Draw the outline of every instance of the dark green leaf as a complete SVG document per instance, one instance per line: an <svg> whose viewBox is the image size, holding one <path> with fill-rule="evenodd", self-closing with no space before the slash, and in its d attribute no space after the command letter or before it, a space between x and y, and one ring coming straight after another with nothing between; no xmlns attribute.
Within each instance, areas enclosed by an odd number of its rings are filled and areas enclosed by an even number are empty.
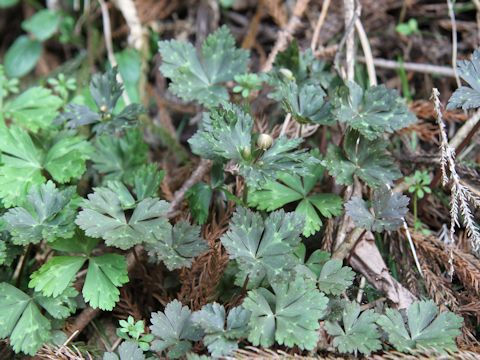
<svg viewBox="0 0 480 360"><path fill-rule="evenodd" d="M373 211L370 210L366 202L362 199L354 196L345 206L347 214L351 217L356 225L370 231L380 232L385 231L393 231L398 229L403 224L404 218L408 211L407 206L410 198L399 193L393 193L387 188L381 188L374 191L373 195L372 204Z"/></svg>
<svg viewBox="0 0 480 360"><path fill-rule="evenodd" d="M228 100L228 91L221 84L234 79L234 75L246 73L249 53L244 50L235 48L235 41L227 27L223 26L214 33L210 34L203 44L199 55L192 44L175 40L159 42L159 50L163 61L160 69L164 76L171 79L170 90L187 101L195 100L206 106L214 106L225 100Z"/></svg>
<svg viewBox="0 0 480 360"><path fill-rule="evenodd" d="M353 183L353 176L356 175L370 186L374 187L390 185L402 175L386 152L387 143L379 139L372 141L368 140L355 131L351 131L345 136L343 150L333 145L329 146L326 157L323 163L338 184L349 185Z"/></svg>

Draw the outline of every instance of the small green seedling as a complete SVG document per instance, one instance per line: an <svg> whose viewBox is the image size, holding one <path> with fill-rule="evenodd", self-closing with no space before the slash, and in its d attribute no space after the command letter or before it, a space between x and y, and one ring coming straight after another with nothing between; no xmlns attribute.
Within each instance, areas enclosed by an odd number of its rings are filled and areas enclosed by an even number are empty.
<svg viewBox="0 0 480 360"><path fill-rule="evenodd" d="M410 18L408 22L404 23L401 23L396 26L396 32L402 35L407 36L415 35L420 33L417 20L413 18Z"/></svg>
<svg viewBox="0 0 480 360"><path fill-rule="evenodd" d="M145 334L145 326L143 320L136 321L132 316L128 316L127 320L120 320L119 323L120 327L117 330L117 336L125 340L134 342L144 351L148 351L150 348L150 343L153 341L154 337L152 334Z"/></svg>
<svg viewBox="0 0 480 360"><path fill-rule="evenodd" d="M417 213L417 207L418 199L422 199L426 194L430 194L431 190L429 186L431 182L431 179L427 171L421 171L417 170L413 175L405 178L405 181L410 185L408 189L409 193L413 194L413 209L415 225L414 226L415 230L421 229L424 225L418 220Z"/></svg>
<svg viewBox="0 0 480 360"><path fill-rule="evenodd" d="M262 79L256 74L244 74L242 75L237 75L233 78L237 84L232 90L236 93L241 93L243 98L248 98L253 91L261 90Z"/></svg>

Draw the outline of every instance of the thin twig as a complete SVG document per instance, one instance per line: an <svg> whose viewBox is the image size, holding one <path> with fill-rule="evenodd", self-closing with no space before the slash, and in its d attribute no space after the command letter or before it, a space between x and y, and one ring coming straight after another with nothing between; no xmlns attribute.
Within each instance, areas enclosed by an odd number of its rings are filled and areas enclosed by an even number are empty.
<svg viewBox="0 0 480 360"><path fill-rule="evenodd" d="M457 72L457 55L458 49L457 51L458 46L457 33L457 27L455 18L455 14L453 4L451 0L447 0L448 10L449 15L450 17L452 28L452 67L454 72L457 85L457 87L460 87L461 85L460 79Z"/></svg>
<svg viewBox="0 0 480 360"><path fill-rule="evenodd" d="M287 129L291 119L292 115L289 113L288 113L285 118L281 129L279 137L285 135L286 129Z"/></svg>
<svg viewBox="0 0 480 360"><path fill-rule="evenodd" d="M422 73L432 74L436 74L451 77L455 77L455 73L453 69L449 67L429 64L418 63L408 62L400 63L396 61L392 60L378 58L374 58L373 63L376 67L380 68L393 69L398 69L402 67L408 71L412 71ZM359 56L358 61L365 63L367 58Z"/></svg>
<svg viewBox="0 0 480 360"><path fill-rule="evenodd" d="M210 169L212 164L210 160L202 159L188 180L187 179L180 189L175 192L173 199L170 203L170 208L167 216L171 217L171 214L175 213L177 209L181 204L185 196L186 191L194 185L201 180L201 179Z"/></svg>
<svg viewBox="0 0 480 360"><path fill-rule="evenodd" d="M265 63L262 68L262 72L268 72L272 67L278 52L282 51L287 45L289 39L295 32L301 24L301 18L307 7L310 1L311 0L297 0L294 9L292 17L289 20L285 28L279 34L277 40L274 45Z"/></svg>
<svg viewBox="0 0 480 360"><path fill-rule="evenodd" d="M318 45L321 28L322 28L328 13L329 6L331 1L329 0L324 0L322 6L321 12L315 27L311 42L311 51L315 51Z"/></svg>
<svg viewBox="0 0 480 360"><path fill-rule="evenodd" d="M355 50L355 39L354 32L348 29L355 20L355 0L343 0L344 8L345 20L344 18L346 33L346 44L345 42L346 50L346 76L348 81L354 81Z"/></svg>
<svg viewBox="0 0 480 360"><path fill-rule="evenodd" d="M104 39L107 51L108 58L110 63L112 67L117 67L117 62L114 54L113 47L111 29L111 25L108 7L104 0L98 0L100 5L102 16L103 27L104 33ZM123 98L126 105L130 105L131 101L126 91L123 91ZM120 83L124 83L120 73L117 74L117 79Z"/></svg>
<svg viewBox="0 0 480 360"><path fill-rule="evenodd" d="M370 84L370 86L377 86L377 80L375 68L375 65L373 61L373 57L369 41L367 35L361 22L358 17L355 21L355 26L362 48L365 57L365 61Z"/></svg>

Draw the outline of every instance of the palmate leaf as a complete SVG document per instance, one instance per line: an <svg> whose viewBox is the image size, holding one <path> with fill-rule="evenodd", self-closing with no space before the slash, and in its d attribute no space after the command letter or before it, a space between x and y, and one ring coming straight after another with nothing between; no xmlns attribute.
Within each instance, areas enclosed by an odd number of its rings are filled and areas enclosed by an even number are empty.
<svg viewBox="0 0 480 360"><path fill-rule="evenodd" d="M70 133L63 133L54 139L52 143L46 143L47 150L41 150L35 144L27 132L20 128L12 125L8 128L5 123L0 121L0 149L1 153L0 172L0 197L6 207L20 205L31 187L45 182L43 171L49 172L53 180L63 183L79 178L85 170L85 162L91 155L90 145L82 137L74 136Z"/></svg>
<svg viewBox="0 0 480 360"><path fill-rule="evenodd" d="M329 145L323 165L327 168L330 174L338 184L349 185L353 184L353 176L355 175L372 187L390 185L401 176L401 172L397 168L386 152L387 143L379 139L372 141L368 140L355 131L349 131L344 139L343 150L334 145Z"/></svg>
<svg viewBox="0 0 480 360"><path fill-rule="evenodd" d="M248 335L248 324L250 317L250 312L240 306L232 308L227 315L224 306L217 303L204 305L201 310L192 314L192 322L204 331L205 335L202 342L207 346L209 353L216 358L229 355L238 348L237 340Z"/></svg>
<svg viewBox="0 0 480 360"><path fill-rule="evenodd" d="M153 164L143 164L135 174L133 184L135 193L138 201L140 201L150 197L154 197L158 196L158 192L161 183L165 175L165 171L158 169L157 165Z"/></svg>
<svg viewBox="0 0 480 360"><path fill-rule="evenodd" d="M245 50L235 48L235 41L227 27L223 26L214 33L209 35L203 44L199 55L192 44L174 40L159 42L159 51L163 60L160 69L164 76L171 79L170 91L187 101L194 100L209 107L217 105L222 101L228 100L228 91L221 84L234 79L235 75L247 73L247 68L249 53Z"/></svg>
<svg viewBox="0 0 480 360"><path fill-rule="evenodd" d="M425 348L434 348L440 350L456 350L455 338L461 334L462 318L449 311L440 312L437 306L432 300L427 301L417 301L410 305L407 311L407 327L400 311L388 308L385 315L380 316L377 322L388 335L389 342L394 346L396 350L403 352L407 352L420 347Z"/></svg>
<svg viewBox="0 0 480 360"><path fill-rule="evenodd" d="M352 285L355 274L351 268L346 266L344 268L342 265L342 261L335 259L330 259L321 267L320 274L318 278L318 283L319 289L327 294L336 295L340 295L348 288Z"/></svg>
<svg viewBox="0 0 480 360"><path fill-rule="evenodd" d="M11 285L6 283L0 283L0 307L2 310L0 313L0 338L4 339L10 337L10 343L16 353L22 352L33 356L43 344L51 338L51 324L49 319L43 315L38 306L37 301L53 318L65 318L71 313L75 311L74 302L71 301L70 296L75 296L77 292L72 289L59 297L49 299L33 298Z"/></svg>
<svg viewBox="0 0 480 360"><path fill-rule="evenodd" d="M354 196L345 206L347 215L351 217L357 227L361 227L367 230L377 232L397 230L403 224L404 218L408 211L407 206L410 198L399 193L393 193L386 187L374 190L372 202L372 208L373 212L371 212L366 202L362 199Z"/></svg>
<svg viewBox="0 0 480 360"><path fill-rule="evenodd" d="M288 174L300 176L308 174L308 169L320 164L320 161L309 153L306 149L298 149L299 145L304 141L300 138L292 139L282 136L274 141L272 146L268 149L253 163L246 161L241 162L239 172L245 179L249 187L255 189L260 188L268 181L275 181L279 172L290 173Z"/></svg>
<svg viewBox="0 0 480 360"><path fill-rule="evenodd" d="M162 352L166 351L167 358L176 359L182 357L191 349L192 341L198 341L202 336L202 331L194 326L191 317L191 312L188 307L182 305L177 299L166 305L164 312L156 312L151 314L151 324L150 328L151 332L156 338L153 342L151 348L154 351Z"/></svg>
<svg viewBox="0 0 480 360"><path fill-rule="evenodd" d="M303 232L304 236L308 237L317 232L323 224L318 213L328 218L341 214L342 199L338 196L334 194L309 194L323 173L323 168L320 166L316 166L310 169L309 174L302 177L298 176L294 176L287 173L281 173L277 175L279 181L268 181L260 189L252 191L248 194L248 204L262 210L271 211L280 208L289 203L300 201L297 206L295 212L305 218L305 224Z"/></svg>
<svg viewBox="0 0 480 360"><path fill-rule="evenodd" d="M85 300L91 307L111 311L114 307L119 298L120 293L118 287L128 282L128 276L127 265L124 257L117 254L105 254L101 256L90 258L86 277L82 292Z"/></svg>
<svg viewBox="0 0 480 360"><path fill-rule="evenodd" d="M29 287L32 288L46 296L57 296L63 292L73 281L76 275L87 259L85 256L58 256L52 258L36 271L31 274L30 278Z"/></svg>
<svg viewBox="0 0 480 360"><path fill-rule="evenodd" d="M221 237L221 242L228 252L231 259L235 259L238 263L241 271L236 276L236 282L241 285L248 275L250 288L258 285L266 278L270 283L278 278L289 278L297 262L293 252L296 247L300 242L300 237L303 227L303 220L294 213L286 213L282 210L272 212L264 221L259 213L255 213L239 206L232 217L229 231Z"/></svg>
<svg viewBox="0 0 480 360"><path fill-rule="evenodd" d="M154 234L157 241L145 245L150 258L158 262L162 261L170 271L184 267L190 267L194 258L209 249L207 243L200 235L200 226L193 226L185 221L181 221L172 226L168 224L169 229L161 234Z"/></svg>
<svg viewBox="0 0 480 360"><path fill-rule="evenodd" d="M88 258L84 256L58 256L51 259L38 270L32 273L29 287L35 289L35 291L40 292L45 296L57 296L63 293L67 290L74 280L78 272L88 259L88 264L87 273L82 292L86 302L93 308L99 308L103 310L112 310L119 298L119 292L118 287L128 282L127 267L125 259L123 256L116 254L105 254L100 256Z"/></svg>
<svg viewBox="0 0 480 360"><path fill-rule="evenodd" d="M103 356L103 360L144 360L146 359L142 349L134 342L130 341L123 341L118 348L118 355L113 352L105 352Z"/></svg>
<svg viewBox="0 0 480 360"><path fill-rule="evenodd" d="M50 242L58 238L69 238L73 236L74 230L73 221L75 217L75 210L70 203L75 192L74 187L61 190L57 189L53 182L49 181L45 184L41 185L32 188L28 193L24 207L11 208L4 214L2 218L5 222L6 228L10 233L14 244L21 245L36 244L43 240Z"/></svg>
<svg viewBox="0 0 480 360"><path fill-rule="evenodd" d="M0 196L5 207L9 207L13 205L18 205L25 196L32 184L39 184L43 183L45 179L41 173L43 158L44 154L36 147L27 132L15 126L6 127L4 123L0 121L0 149L2 153L0 171Z"/></svg>
<svg viewBox="0 0 480 360"><path fill-rule="evenodd" d="M266 74L269 84L276 89L268 96L279 101L282 99L282 89L285 78L285 76L282 72L286 69L290 71L294 80L300 89L306 89L305 85L313 85L317 88L327 89L332 80L333 76L331 72L327 69L326 64L320 60L316 58L311 49L301 52L297 41L292 40L285 51L279 52L275 59L272 71ZM299 102L304 100L299 97ZM309 96L313 96L311 93Z"/></svg>
<svg viewBox="0 0 480 360"><path fill-rule="evenodd" d="M76 219L75 223L84 230L87 236L104 239L107 245L117 247L124 250L141 243L155 242L155 235L166 234L169 229L169 224L166 216L169 208L168 202L155 198L146 198L137 203L126 187L121 182L109 182L106 187L94 188L94 193L88 195L88 200L84 200L81 210ZM129 218L125 212L128 209L133 209L133 213Z"/></svg>
<svg viewBox="0 0 480 360"><path fill-rule="evenodd" d="M26 128L30 131L35 133L42 129L46 129L52 126L54 118L58 115L58 111L63 104L63 101L58 97L52 94L51 90L40 87L32 87L13 99L12 101L6 102L2 110L6 119L12 119L15 124L16 124Z"/></svg>
<svg viewBox="0 0 480 360"><path fill-rule="evenodd" d="M272 284L273 293L264 288L257 289L249 291L243 303L243 307L251 312L249 340L254 346L271 347L275 341L279 344L289 347L297 346L301 349L313 350L319 339L319 320L324 316L328 301L325 295L317 290L314 282L305 280L300 276L293 281L286 283L276 283Z"/></svg>
<svg viewBox="0 0 480 360"><path fill-rule="evenodd" d="M85 105L79 104L68 104L64 112L55 119L56 125L65 124L67 128L74 129L86 125L93 125L93 131L98 134L107 132L111 134L117 133L126 128L135 126L139 115L145 111L143 107L139 104L130 104L118 112L116 108L117 103L123 92L123 86L118 82L117 77L118 69L115 67L107 70L106 72L93 75L90 85L90 92L97 107L97 112Z"/></svg>
<svg viewBox="0 0 480 360"><path fill-rule="evenodd" d="M82 174L86 171L86 161L92 157L93 149L89 142L78 136L68 136L73 133L60 133L55 138L50 148L45 157L44 163L44 167L58 183L64 183L68 182L72 179L80 178Z"/></svg>
<svg viewBox="0 0 480 360"><path fill-rule="evenodd" d="M325 321L325 328L326 332L333 337L333 344L341 353L355 353L360 352L363 354L368 355L373 351L381 349L380 334L377 329L375 322L378 316L372 309L361 312L359 303L353 302L345 302L344 309L342 315L341 326L339 322Z"/></svg>
<svg viewBox="0 0 480 360"><path fill-rule="evenodd" d="M234 160L239 166L239 172L246 180L250 188L259 188L268 180L275 180L278 172L285 172L296 175L304 175L308 173L307 169L321 162L304 149L297 149L303 140L299 138L295 139L289 139L285 137L281 137L275 140L272 146L257 157L252 156L252 137L253 121L250 115L242 110L237 106L227 103L221 108L217 108L204 115L201 127L189 141L192 148L192 152L204 158L220 161Z"/></svg>
<svg viewBox="0 0 480 360"><path fill-rule="evenodd" d="M252 138L251 134L253 127L253 121L250 115L235 105L227 103L220 108L216 108L209 112L203 114L202 122L200 127L196 134L188 141L192 149L192 152L204 158L211 159L219 159L240 161L244 158L242 154L246 151L250 151Z"/></svg>
<svg viewBox="0 0 480 360"><path fill-rule="evenodd" d="M286 82L281 82L279 86L282 97L282 104L286 112L290 113L296 121L302 124L311 123L326 125L332 124L334 120L331 115L331 106L326 100L327 95L320 85L309 84L297 85L296 81L291 80Z"/></svg>
<svg viewBox="0 0 480 360"><path fill-rule="evenodd" d="M389 89L382 85L378 86L373 86L364 91L358 84L351 82L347 82L345 92L347 93L338 97L338 103L333 113L336 119L347 124L354 129L358 131L369 140L374 140L386 132L390 133L408 126L416 121L416 117L408 109L403 99L399 97L395 90Z"/></svg>
<svg viewBox="0 0 480 360"><path fill-rule="evenodd" d="M448 102L447 109L450 110L460 107L465 110L480 107L480 50L476 49L474 52L471 60L464 60L458 61L457 70L458 75L471 87L462 86L455 91Z"/></svg>
<svg viewBox="0 0 480 360"><path fill-rule="evenodd" d="M94 144L95 147L94 156L92 156L93 164L93 168L99 172L103 177L104 181L113 180L117 180L122 181L128 184L133 184L135 175L147 161L147 153L148 147L144 141L139 130L133 129L128 131L121 137L117 137L109 135L105 135L97 137Z"/></svg>
<svg viewBox="0 0 480 360"><path fill-rule="evenodd" d="M124 341L118 348L118 355L113 352L105 352L103 356L103 360L144 360L146 359L142 349L134 342L130 341Z"/></svg>

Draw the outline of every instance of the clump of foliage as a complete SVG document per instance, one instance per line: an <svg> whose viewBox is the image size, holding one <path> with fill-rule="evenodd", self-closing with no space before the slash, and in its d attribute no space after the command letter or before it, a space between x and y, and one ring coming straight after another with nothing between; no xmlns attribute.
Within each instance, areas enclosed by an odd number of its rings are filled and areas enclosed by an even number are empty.
<svg viewBox="0 0 480 360"><path fill-rule="evenodd" d="M249 52L235 48L235 41L225 26L206 38L199 52L191 43L173 40L160 42L161 73L170 80L170 91L186 101L195 101L206 107L200 125L188 142L193 153L213 163L209 183L200 182L187 192L188 207L197 224L206 224L214 215L211 211L213 200L234 201L237 206L224 233L213 241L228 254L230 267L236 270L229 289L239 294L231 303L217 296L201 307L191 308L175 299L151 314L149 329L141 319L120 320L119 337L124 340L116 352L104 353L104 360L146 359L154 354L172 359L195 357L190 352L201 348L213 358L228 356L247 344L264 347L279 346L309 351L317 349L323 329L331 338L331 345L341 353L365 354L391 348L407 353L423 346L452 351L463 320L449 311L441 311L430 301L415 301L405 312L388 308L381 312L373 309L364 310L351 298L357 274L340 260L321 250L318 238L324 220L347 213L358 227L380 233L399 229L408 210L408 198L385 187L403 176L390 153L386 136L415 122L415 117L394 91L382 86L363 88L357 83L343 81L309 51L301 52L295 42L278 57L271 72L261 76L247 72ZM144 249L153 263L161 264L173 285L168 291L177 288L179 274L193 266L197 258L212 249L212 240L206 241L201 226L185 220L172 221L171 205L161 198L159 191L165 172L148 159L148 147L142 136L139 118L144 109L139 104L126 105L120 100L124 90L115 68L93 75L87 96L93 101L69 97L74 84L62 78L49 82L60 96L39 85L17 94L17 82L7 78L0 67L0 198L2 205L1 228L7 235L0 243L0 261L12 263L11 248L45 246L50 252L43 262L28 273L29 280L16 282L11 272L0 285L0 338L8 339L14 351L34 355L43 344L52 341L52 330L63 327L62 321L76 311L77 301L110 312L120 300L120 287L129 282L126 253ZM271 88L270 98L301 127L307 125L338 126L346 129L339 143L330 142L326 154L321 155L300 137L277 136L256 131L250 93L261 89L266 81ZM322 191L321 179L329 174L337 185L349 185L359 180L370 190L371 198L355 197L345 203L340 196ZM232 193L232 176L243 185L243 193L237 196ZM231 90L242 95L241 103L230 102Z"/></svg>

